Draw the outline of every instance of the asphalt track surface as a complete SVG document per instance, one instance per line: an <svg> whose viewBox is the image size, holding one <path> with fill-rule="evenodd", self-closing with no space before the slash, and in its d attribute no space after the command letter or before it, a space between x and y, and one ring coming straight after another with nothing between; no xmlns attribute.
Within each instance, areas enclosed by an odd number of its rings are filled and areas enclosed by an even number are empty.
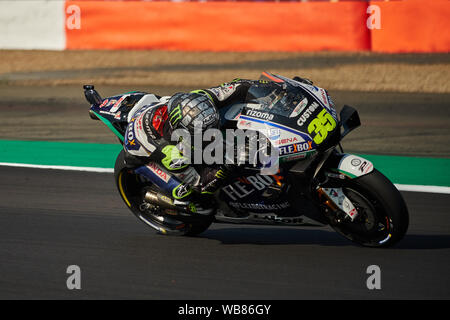
<svg viewBox="0 0 450 320"><path fill-rule="evenodd" d="M134 217L122 202L114 186L112 174L4 167L0 167L0 299L258 299L450 299L450 217L449 213L450 195L403 192L412 218L405 239L392 249L372 249L359 247L346 240L327 227L322 228L259 226L216 224L197 238L160 236ZM68 290L65 283L69 276L66 272L68 265L78 265L81 270L81 290ZM368 275L366 271L369 265L378 265L381 270L381 290L368 290L366 286Z"/></svg>

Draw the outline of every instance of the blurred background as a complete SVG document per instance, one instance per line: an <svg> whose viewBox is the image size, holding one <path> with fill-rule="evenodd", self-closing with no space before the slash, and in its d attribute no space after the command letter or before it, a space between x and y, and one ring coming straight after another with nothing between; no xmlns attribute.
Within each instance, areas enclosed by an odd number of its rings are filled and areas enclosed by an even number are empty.
<svg viewBox="0 0 450 320"><path fill-rule="evenodd" d="M3 123L0 132L1 139L112 143L116 140L105 128L89 120L82 90L82 84L93 83L103 96L138 90L166 95L181 91L210 87L237 78L257 79L263 70L291 77L298 75L313 80L316 85L327 89L339 109L346 103L359 109L363 126L347 138L344 145L348 151L364 153L449 157L450 48L449 5L448 1L248 1L157 1L121 0L69 1L20 0L0 2L0 105Z"/></svg>

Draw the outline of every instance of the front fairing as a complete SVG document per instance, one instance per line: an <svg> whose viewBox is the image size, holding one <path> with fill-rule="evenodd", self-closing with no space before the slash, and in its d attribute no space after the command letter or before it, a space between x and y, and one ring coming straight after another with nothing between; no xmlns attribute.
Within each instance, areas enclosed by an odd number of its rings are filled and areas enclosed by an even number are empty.
<svg viewBox="0 0 450 320"><path fill-rule="evenodd" d="M281 82L257 84L249 90L246 104L237 119L237 128L245 130L255 130L266 136L274 147L278 149L280 160L290 161L307 157L311 154L321 150L325 150L337 144L340 131L336 112L333 105L324 89L279 76L276 76Z"/></svg>

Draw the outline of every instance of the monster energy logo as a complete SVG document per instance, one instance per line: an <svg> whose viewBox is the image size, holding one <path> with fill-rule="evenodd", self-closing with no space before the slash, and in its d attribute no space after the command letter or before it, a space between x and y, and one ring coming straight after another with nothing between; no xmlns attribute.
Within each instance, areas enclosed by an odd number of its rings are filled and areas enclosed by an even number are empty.
<svg viewBox="0 0 450 320"><path fill-rule="evenodd" d="M218 170L215 175L217 178L224 179L226 177L223 171L222 170Z"/></svg>
<svg viewBox="0 0 450 320"><path fill-rule="evenodd" d="M182 117L181 112L181 105L179 105L175 107L169 114L170 119L169 120L173 127L174 126L175 126L177 122L181 120Z"/></svg>

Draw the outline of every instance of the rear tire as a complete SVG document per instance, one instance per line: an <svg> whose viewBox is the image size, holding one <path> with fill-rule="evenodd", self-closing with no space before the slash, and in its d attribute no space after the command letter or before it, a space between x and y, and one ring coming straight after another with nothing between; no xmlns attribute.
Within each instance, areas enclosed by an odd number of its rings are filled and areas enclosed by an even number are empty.
<svg viewBox="0 0 450 320"><path fill-rule="evenodd" d="M346 181L342 186L345 194L352 202L356 206L359 213L353 222L350 221L330 224L336 231L348 239L363 246L372 247L389 247L395 244L403 238L407 231L409 224L409 216L407 207L402 196L392 182L376 169L369 174L355 179Z"/></svg>
<svg viewBox="0 0 450 320"><path fill-rule="evenodd" d="M140 207L143 201L142 194L143 188L148 187L156 188L150 181L147 181L130 169L125 166L125 151L122 149L116 160L114 170L115 180L117 188L124 202L137 218L160 233L166 235L176 235L195 236L207 230L214 220L214 215L208 216L192 216L188 217L187 221L182 221L183 217L175 215L161 215L148 212L141 210Z"/></svg>

